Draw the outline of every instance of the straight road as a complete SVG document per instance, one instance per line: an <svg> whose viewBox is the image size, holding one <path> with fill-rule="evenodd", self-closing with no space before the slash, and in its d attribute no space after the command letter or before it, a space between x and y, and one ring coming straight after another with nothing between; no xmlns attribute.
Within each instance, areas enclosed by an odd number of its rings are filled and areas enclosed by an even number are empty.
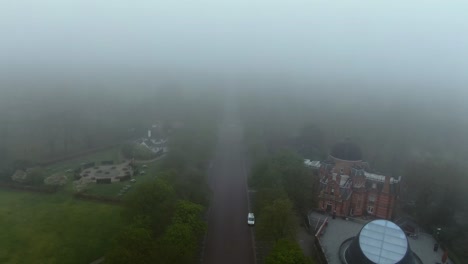
<svg viewBox="0 0 468 264"><path fill-rule="evenodd" d="M251 230L247 223L247 215L249 211L249 204L247 192L247 177L244 166L244 159L243 132L235 112L235 108L231 106L226 106L225 118L219 129L218 140L215 155L209 175L209 181L213 194L208 216L208 230L205 243L205 248L203 256L203 263L208 264L255 264L255 259L253 244L253 238Z"/></svg>

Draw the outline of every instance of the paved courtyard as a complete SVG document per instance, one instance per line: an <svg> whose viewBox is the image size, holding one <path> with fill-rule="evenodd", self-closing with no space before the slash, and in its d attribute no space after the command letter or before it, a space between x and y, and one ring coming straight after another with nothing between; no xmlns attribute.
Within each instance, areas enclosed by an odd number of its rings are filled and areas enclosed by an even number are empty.
<svg viewBox="0 0 468 264"><path fill-rule="evenodd" d="M341 244L346 239L357 235L361 228L365 225L366 221L362 220L344 220L340 218L332 219L330 215L328 224L320 239L326 256L330 264L341 264L338 254L338 251ZM423 262L429 264L441 263L443 252L440 248L437 252L432 251L435 241L430 235L421 233L417 239L409 238L408 239L410 246L413 252L416 253ZM317 213L311 213L309 216L316 219L323 219L328 216Z"/></svg>

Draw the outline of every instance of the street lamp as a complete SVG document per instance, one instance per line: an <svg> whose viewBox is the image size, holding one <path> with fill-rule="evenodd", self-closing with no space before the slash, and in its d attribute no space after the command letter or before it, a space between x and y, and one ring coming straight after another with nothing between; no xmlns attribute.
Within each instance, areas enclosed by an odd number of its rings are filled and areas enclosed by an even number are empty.
<svg viewBox="0 0 468 264"><path fill-rule="evenodd" d="M434 245L434 249L433 247L434 252L437 252L439 247L440 236L441 228L439 227L437 228L436 229L436 243Z"/></svg>

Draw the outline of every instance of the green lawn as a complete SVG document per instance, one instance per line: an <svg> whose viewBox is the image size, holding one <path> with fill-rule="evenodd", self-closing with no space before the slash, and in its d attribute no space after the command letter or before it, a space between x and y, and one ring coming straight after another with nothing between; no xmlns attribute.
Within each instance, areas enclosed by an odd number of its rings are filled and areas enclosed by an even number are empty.
<svg viewBox="0 0 468 264"><path fill-rule="evenodd" d="M123 224L120 214L122 208L118 206L75 200L69 194L62 192L50 195L0 190L0 245L0 263L88 263L100 257L110 248L111 239Z"/></svg>
<svg viewBox="0 0 468 264"><path fill-rule="evenodd" d="M124 224L121 214L122 207L114 205L78 200L73 198L73 173L65 173L69 169L74 169L82 163L91 162L99 163L103 160L113 160L120 163L119 149L117 147L78 158L58 163L44 168L49 175L61 172L69 177L67 184L54 194L41 194L12 191L0 189L0 263L88 263L104 255L111 246L111 241L114 236ZM121 188L129 183L132 187L126 195L134 190L136 186L153 179L159 162L147 163L147 169L140 165L140 170L146 171L145 175L135 175L136 182L132 183L130 181L110 184L89 184L86 193L112 197L116 197ZM125 195L121 198L125 199Z"/></svg>

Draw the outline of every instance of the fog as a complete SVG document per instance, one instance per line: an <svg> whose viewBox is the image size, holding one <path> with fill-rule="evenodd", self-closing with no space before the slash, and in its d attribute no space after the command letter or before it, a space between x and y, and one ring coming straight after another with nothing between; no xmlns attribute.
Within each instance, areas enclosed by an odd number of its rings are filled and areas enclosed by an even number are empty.
<svg viewBox="0 0 468 264"><path fill-rule="evenodd" d="M194 92L202 88L219 89L232 88L261 91L269 96L287 96L304 103L325 104L334 108L388 111L417 112L425 113L435 121L449 119L458 125L466 122L467 107L464 101L468 77L465 73L468 68L468 4L460 2L422 1L394 1L386 3L367 1L167 1L91 1L25 0L21 1L4 1L0 14L0 31L2 35L0 46L0 87L4 109L12 109L23 104L40 108L47 105L52 96L59 98L67 105L65 98L81 98L118 91L106 99L131 105L155 94L158 89L171 87ZM17 114L4 110L11 117Z"/></svg>
<svg viewBox="0 0 468 264"><path fill-rule="evenodd" d="M288 167L288 173L280 177L290 188L287 195L301 192L312 199L301 201L302 214L315 206L318 182L303 166L303 159L325 160L332 145L347 138L361 149L371 172L402 179L396 212L414 218L426 231L440 226L447 233L440 235L444 244L461 259L466 259L468 228L467 188L468 130L468 2L450 1L293 0L289 1L265 0L134 1L58 0L0 0L0 185L15 192L0 190L0 207L10 206L0 216L9 231L0 244L11 245L0 254L0 259L10 261L25 258L23 249L17 246L25 244L38 246L30 251L41 254L26 256L35 261L46 255L73 260L52 246L43 252L44 245L62 245L62 242L42 240L60 229L47 230L56 219L78 219L93 214L96 223L67 222L66 231L82 226L98 226L103 233L92 239L107 244L115 230L106 222L114 216L102 216L92 207L89 212L75 210L79 217L50 214L53 220L44 217L37 221L16 213L41 211L45 217L50 200L30 198L47 205L40 209L28 204L16 207L19 200L29 203L29 198L12 199L16 191L47 192L56 200L89 192L100 202L124 203L120 197L129 189L129 184L117 194L119 188L93 192L97 185L75 186L82 176L77 174L94 159L113 164L138 159L142 177L163 178L156 190L174 188L178 199L186 199L207 206L211 196L208 182L206 177L216 154L223 157L221 170L237 176L242 162L243 174L265 163L265 182L279 174L269 168ZM88 263L108 253L110 245L101 245L90 251L86 233L77 230L73 235L60 232L58 237L75 238L68 253L82 256L76 263ZM45 179L69 174L61 178L65 185L46 189ZM47 223L47 228L37 227L25 229L17 219L27 219L24 223ZM61 206L68 209L82 204L66 198ZM44 231L31 241L23 230ZM183 245L176 245L173 252L178 260ZM295 182L297 174L310 185ZM147 188L149 198L160 193ZM169 222L173 215L157 213ZM292 161L297 171L282 161ZM160 184L166 180L172 185L166 188ZM157 227L160 236L166 225ZM147 136L150 128L157 136ZM230 205L223 208L245 208Z"/></svg>
<svg viewBox="0 0 468 264"><path fill-rule="evenodd" d="M31 0L15 1L6 0L0 11L0 30L3 39L0 47L1 67L10 70L21 70L63 72L89 71L93 73L118 68L138 70L153 69L175 72L190 71L230 75L260 74L264 76L277 75L311 81L329 78L346 82L360 81L381 84L371 89L386 89L381 83L392 82L392 91L418 87L421 91L447 89L460 93L468 78L464 73L468 65L467 38L468 24L467 15L468 5L462 2L422 1L394 1L386 3L371 1L215 1L114 1L110 3L103 1L69 1L47 0L39 2Z"/></svg>

